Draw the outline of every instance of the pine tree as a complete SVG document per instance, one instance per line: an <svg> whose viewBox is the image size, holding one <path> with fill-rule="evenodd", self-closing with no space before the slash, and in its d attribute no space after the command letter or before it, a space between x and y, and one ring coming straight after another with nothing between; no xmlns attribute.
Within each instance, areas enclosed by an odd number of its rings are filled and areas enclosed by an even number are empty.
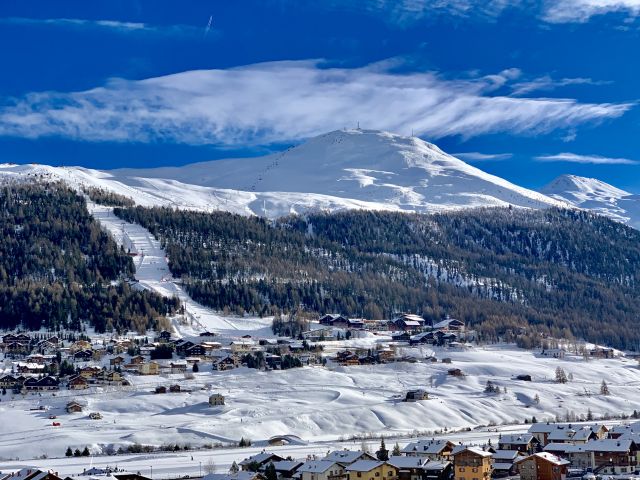
<svg viewBox="0 0 640 480"><path fill-rule="evenodd" d="M568 379L566 373L561 367L557 367L557 368L555 372L555 381L558 383L563 383L561 384L567 383Z"/></svg>
<svg viewBox="0 0 640 480"><path fill-rule="evenodd" d="M65 453L65 456L69 457L73 456L73 452L71 448L72 447L68 447Z"/></svg>
<svg viewBox="0 0 640 480"><path fill-rule="evenodd" d="M392 451L392 455L395 456L400 456L401 454L401 450L399 444L396 442Z"/></svg>
<svg viewBox="0 0 640 480"><path fill-rule="evenodd" d="M610 393L608 386L603 378L602 383L600 389L601 396L602 395L608 396Z"/></svg>
<svg viewBox="0 0 640 480"><path fill-rule="evenodd" d="M265 474L266 480L278 480L277 472L273 463L269 463L266 468L265 470Z"/></svg>
<svg viewBox="0 0 640 480"><path fill-rule="evenodd" d="M229 473L235 474L236 473L240 470L238 465L235 460L233 462L230 468Z"/></svg>
<svg viewBox="0 0 640 480"><path fill-rule="evenodd" d="M387 461L389 458L389 452L385 445L384 438L381 438L381 441L379 449L376 453L376 457L381 461Z"/></svg>
<svg viewBox="0 0 640 480"><path fill-rule="evenodd" d="M534 397L534 402L536 405L540 403L540 398L538 393L536 393Z"/></svg>
<svg viewBox="0 0 640 480"><path fill-rule="evenodd" d="M83 456L90 456L90 452L87 446L86 445L81 454Z"/></svg>

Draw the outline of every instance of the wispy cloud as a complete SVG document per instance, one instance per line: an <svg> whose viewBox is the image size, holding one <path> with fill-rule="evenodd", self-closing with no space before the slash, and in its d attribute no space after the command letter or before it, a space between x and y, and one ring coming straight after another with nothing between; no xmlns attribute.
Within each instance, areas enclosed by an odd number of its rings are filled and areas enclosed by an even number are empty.
<svg viewBox="0 0 640 480"><path fill-rule="evenodd" d="M547 23L572 23L585 22L595 16L615 12L623 13L632 18L640 15L640 0L475 0L327 0L323 3L327 8L357 10L380 15L389 22L402 26L426 19L442 16L457 18L475 18L492 22L510 8L538 18ZM304 0L295 0L296 4Z"/></svg>
<svg viewBox="0 0 640 480"><path fill-rule="evenodd" d="M21 25L44 26L67 28L102 29L117 33L146 33L169 34L201 34L202 28L196 27L189 25L155 25L139 22L131 22L102 19L95 20L91 19L65 18L38 18L16 17L5 17L0 19L0 24L11 25Z"/></svg>
<svg viewBox="0 0 640 480"><path fill-rule="evenodd" d="M518 96L525 95L535 91L549 91L568 86L579 85L591 85L593 86L609 84L611 82L595 80L588 78L584 78L580 77L576 78L569 78L555 79L548 75L542 76L532 80L515 83L512 86L512 94Z"/></svg>
<svg viewBox="0 0 640 480"><path fill-rule="evenodd" d="M0 100L0 135L33 138L52 135L91 141L131 141L140 142L169 141L190 144L253 145L300 140L324 132L360 123L361 127L403 132L413 129L416 134L435 139L451 135L467 137L499 132L529 135L573 129L580 125L592 124L619 117L633 106L628 103L581 103L572 99L523 98L492 96L493 84L484 77L470 80L448 80L434 73L401 74L384 70L378 65L354 69L326 68L318 61L294 61L257 64L232 69L192 71L138 81L116 79L101 87L86 91L65 93L53 92L32 93L18 99Z"/></svg>
<svg viewBox="0 0 640 480"><path fill-rule="evenodd" d="M548 155L535 157L535 160L543 162L565 162L585 164L610 165L636 165L640 164L640 161L623 158L613 158L594 155L584 155L572 153L561 153L553 155Z"/></svg>
<svg viewBox="0 0 640 480"><path fill-rule="evenodd" d="M546 21L554 23L565 23L586 22L593 16L615 12L625 13L630 17L637 17L640 13L640 0L547 0L546 7L543 17Z"/></svg>
<svg viewBox="0 0 640 480"><path fill-rule="evenodd" d="M508 159L512 158L513 154L509 153L490 154L478 152L463 152L459 153L451 154L455 157L472 162L495 161L499 161Z"/></svg>

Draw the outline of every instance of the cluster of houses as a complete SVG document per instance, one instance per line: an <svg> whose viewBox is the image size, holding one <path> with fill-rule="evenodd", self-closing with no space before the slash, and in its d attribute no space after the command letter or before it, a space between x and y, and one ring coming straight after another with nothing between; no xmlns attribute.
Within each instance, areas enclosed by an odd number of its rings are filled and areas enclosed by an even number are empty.
<svg viewBox="0 0 640 480"><path fill-rule="evenodd" d="M640 443L636 443L640 437L640 422L609 428L602 424L533 423L527 433L501 435L497 445L487 444L480 447L458 444L446 439L429 439L412 442L396 452L379 451L374 454L362 451L340 450L331 452L321 458L311 457L301 460L286 458L274 453L264 452L247 458L238 464L240 471L227 474L220 474L206 480L265 480L267 469L275 469L279 480L486 480L519 476L521 480L564 480L568 477L581 477L586 474L595 476L599 475L630 474L637 472L640 459Z"/></svg>
<svg viewBox="0 0 640 480"><path fill-rule="evenodd" d="M319 319L320 329L307 332L317 338L321 333L324 339L335 339L337 329L356 333L361 330L391 333L393 340L412 344L452 345L462 341L474 340L475 332L467 330L463 321L457 319L447 318L434 324L429 324L420 316L413 314L403 314L392 320L381 320L351 319L341 314L327 314Z"/></svg>
<svg viewBox="0 0 640 480"><path fill-rule="evenodd" d="M428 439L411 442L401 449L397 445L391 453L382 445L375 454L363 451L343 450L332 451L323 457L309 456L303 459L296 459L265 451L249 457L233 465L229 473L209 473L202 480L279 480L489 480L493 478L518 477L522 480L564 480L569 477L632 474L637 471L640 458L640 448L636 442L640 436L640 422L617 426L610 428L601 424L533 423L527 433L501 435L497 445L472 446L454 443L446 439ZM34 476L30 470L24 469L5 476L0 475L0 480L50 480L63 480L51 471L40 471ZM130 474L135 476L118 480L149 480L137 474ZM75 411L82 410L78 404L69 404Z"/></svg>

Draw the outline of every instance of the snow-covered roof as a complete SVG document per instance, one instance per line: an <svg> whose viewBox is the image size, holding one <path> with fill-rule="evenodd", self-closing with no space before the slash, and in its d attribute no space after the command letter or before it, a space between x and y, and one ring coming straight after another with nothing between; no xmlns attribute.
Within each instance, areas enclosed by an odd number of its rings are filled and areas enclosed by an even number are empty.
<svg viewBox="0 0 640 480"><path fill-rule="evenodd" d="M337 463L329 460L313 460L304 463L298 470L298 472L313 473L323 473L333 467Z"/></svg>
<svg viewBox="0 0 640 480"><path fill-rule="evenodd" d="M391 456L387 462L397 468L419 468L423 466L428 460L419 457L411 456Z"/></svg>
<svg viewBox="0 0 640 480"><path fill-rule="evenodd" d="M587 452L587 444L582 444L560 443L551 443L544 447L545 451L553 452L574 453Z"/></svg>
<svg viewBox="0 0 640 480"><path fill-rule="evenodd" d="M519 462L535 457L539 458L559 466L565 465L569 465L570 462L548 452L540 452L532 455L518 460L517 462Z"/></svg>
<svg viewBox="0 0 640 480"><path fill-rule="evenodd" d="M523 434L514 434L502 435L499 440L499 444L525 445L530 443L535 437L529 433Z"/></svg>
<svg viewBox="0 0 640 480"><path fill-rule="evenodd" d="M281 461L275 461L270 463L274 465L274 466L277 471L288 471L296 469L298 466L302 465L302 462L293 460L283 460Z"/></svg>
<svg viewBox="0 0 640 480"><path fill-rule="evenodd" d="M365 454L361 451L341 450L337 450L329 453L323 460L329 460L334 462L345 463L352 463L356 461Z"/></svg>
<svg viewBox="0 0 640 480"><path fill-rule="evenodd" d="M346 467L347 471L367 472L379 467L385 463L377 460L359 460Z"/></svg>
<svg viewBox="0 0 640 480"><path fill-rule="evenodd" d="M236 473L214 473L208 474L202 478L204 480L252 480L256 477L257 473L249 471L239 471Z"/></svg>
<svg viewBox="0 0 640 480"><path fill-rule="evenodd" d="M488 457L492 456L492 453L481 449L482 448L476 447L466 447L455 453L461 453L465 451L468 451L477 455L484 457Z"/></svg>
<svg viewBox="0 0 640 480"><path fill-rule="evenodd" d="M624 438L618 439L608 439L594 440L587 443L586 446L588 451L599 452L624 452L628 451L635 446L635 442L633 440Z"/></svg>
<svg viewBox="0 0 640 480"><path fill-rule="evenodd" d="M519 451L515 450L496 450L493 454L493 459L496 461L505 461L507 460L513 462L519 455Z"/></svg>
<svg viewBox="0 0 640 480"><path fill-rule="evenodd" d="M423 465L423 469L426 470L435 471L439 471L444 469L448 467L451 463L452 462L444 461L430 461Z"/></svg>
<svg viewBox="0 0 640 480"><path fill-rule="evenodd" d="M494 462L493 465L494 470L509 470L514 466L513 462Z"/></svg>
<svg viewBox="0 0 640 480"><path fill-rule="evenodd" d="M440 439L436 440L422 440L415 442L410 443L404 447L401 451L404 453L416 453L435 454L439 454L443 450L449 445L449 441Z"/></svg>
<svg viewBox="0 0 640 480"><path fill-rule="evenodd" d="M254 462L261 464L268 461L273 457L282 458L274 454L266 452L262 452L255 455L249 457L240 462L240 465L246 465L250 464Z"/></svg>

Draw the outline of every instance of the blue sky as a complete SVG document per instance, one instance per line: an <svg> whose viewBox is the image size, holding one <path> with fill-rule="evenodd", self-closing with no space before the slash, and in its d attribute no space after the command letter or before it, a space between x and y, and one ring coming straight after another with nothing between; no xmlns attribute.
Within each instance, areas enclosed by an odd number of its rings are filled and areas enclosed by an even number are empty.
<svg viewBox="0 0 640 480"><path fill-rule="evenodd" d="M403 134L415 134L484 169L525 186L538 188L563 172L595 177L640 194L640 110L637 104L640 93L640 0L268 0L164 1L160 0L58 1L4 0L0 5L0 162L78 165L99 168L172 165L222 158L259 155L304 141L307 137L344 127L380 128Z"/></svg>

